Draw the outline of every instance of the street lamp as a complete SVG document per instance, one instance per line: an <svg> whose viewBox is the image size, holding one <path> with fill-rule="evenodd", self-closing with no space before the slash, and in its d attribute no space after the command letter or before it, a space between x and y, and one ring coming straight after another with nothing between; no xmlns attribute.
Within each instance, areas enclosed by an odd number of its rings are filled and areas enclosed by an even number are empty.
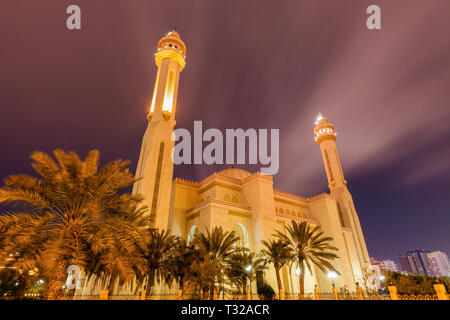
<svg viewBox="0 0 450 320"><path fill-rule="evenodd" d="M250 301L251 299L251 280L249 284L248 283L248 288L246 288L247 290L247 296ZM248 264L245 269L249 274L252 270L252 265L250 264Z"/></svg>
<svg viewBox="0 0 450 320"><path fill-rule="evenodd" d="M301 271L300 267L297 267L295 272L298 277L300 276L301 272Z"/></svg>
<svg viewBox="0 0 450 320"><path fill-rule="evenodd" d="M335 287L334 282L334 277L335 279L337 277L337 273L334 271L330 271L327 273L328 279L329 277L332 281L332 285L333 289Z"/></svg>

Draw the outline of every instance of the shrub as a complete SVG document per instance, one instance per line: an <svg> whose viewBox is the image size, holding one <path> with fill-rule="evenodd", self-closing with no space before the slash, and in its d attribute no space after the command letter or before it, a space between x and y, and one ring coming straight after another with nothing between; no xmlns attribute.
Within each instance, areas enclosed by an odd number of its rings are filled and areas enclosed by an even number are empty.
<svg viewBox="0 0 450 320"><path fill-rule="evenodd" d="M259 295L261 300L273 300L275 296L275 292L271 286L268 283L264 282L262 284L258 286L257 291L258 295Z"/></svg>

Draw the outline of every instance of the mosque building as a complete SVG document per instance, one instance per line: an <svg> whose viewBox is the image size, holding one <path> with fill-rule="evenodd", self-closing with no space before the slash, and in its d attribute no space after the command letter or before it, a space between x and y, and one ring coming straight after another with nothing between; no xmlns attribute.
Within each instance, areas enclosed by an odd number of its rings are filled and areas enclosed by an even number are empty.
<svg viewBox="0 0 450 320"><path fill-rule="evenodd" d="M148 126L143 138L136 175L140 180L133 186L133 193L142 193L145 197L144 204L148 206L153 226L160 229L169 229L175 234L189 241L196 230L203 231L220 225L227 231L235 230L240 239L240 245L257 253L262 247L261 240L270 240L275 230L281 230L293 220L300 222L306 221L313 225L319 225L326 236L332 237L334 246L338 248L338 258L332 262L339 274L333 281L337 288L346 286L350 291L355 291L357 282L361 283L370 264L370 260L356 210L344 176L336 145L336 133L334 127L324 115L319 115L314 128L315 141L320 147L326 172L330 192L308 197L303 197L279 190L273 188L273 177L256 172L252 173L236 168L231 168L216 172L200 181L190 181L180 178L173 178L173 164L171 152L175 143L171 138L174 130L178 88L180 75L185 66L186 46L175 30L165 35L160 41L154 58L158 68L153 95L147 118ZM313 268L312 275L306 270L305 279L305 292L313 292L315 284L320 291L331 291L331 280L322 271ZM299 292L298 283L298 269L283 267L281 274L284 290L288 292ZM274 269L265 270L265 279L273 288L277 287Z"/></svg>

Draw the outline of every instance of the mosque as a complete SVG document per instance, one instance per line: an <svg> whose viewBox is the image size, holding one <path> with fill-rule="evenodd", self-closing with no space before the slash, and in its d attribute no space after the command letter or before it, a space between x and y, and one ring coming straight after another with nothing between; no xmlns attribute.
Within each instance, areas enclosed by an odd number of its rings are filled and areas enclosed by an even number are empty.
<svg viewBox="0 0 450 320"><path fill-rule="evenodd" d="M304 221L320 226L326 235L334 239L333 245L338 248L339 259L334 260L333 264L340 274L333 281L337 288L345 286L351 291L355 291L355 282L362 282L370 261L357 213L343 173L336 145L336 135L333 124L329 123L324 115L319 115L314 129L315 141L320 147L328 180L330 192L306 198L273 188L273 177L258 172L252 173L236 168L231 168L216 172L200 181L191 181L180 178L173 179L173 165L171 154L174 144L171 138L174 130L178 88L180 75L185 66L186 46L176 31L172 31L160 39L155 56L155 61L158 68L153 95L147 118L148 126L143 138L136 174L136 178L142 178L133 186L133 193L142 193L145 197L145 203L150 209L153 226L162 229L171 229L173 234L183 237L189 241L196 230L203 231L220 225L226 230L234 230L240 238L241 245L257 253L262 247L261 240L267 240L272 237L274 230L281 230L293 220L300 222ZM320 291L331 291L332 281L324 273L314 268L311 275L308 271L305 277L305 292L312 292L316 284ZM298 283L298 270L285 268L282 271L282 281L285 292L299 292ZM265 280L276 289L275 271L270 269L265 272Z"/></svg>

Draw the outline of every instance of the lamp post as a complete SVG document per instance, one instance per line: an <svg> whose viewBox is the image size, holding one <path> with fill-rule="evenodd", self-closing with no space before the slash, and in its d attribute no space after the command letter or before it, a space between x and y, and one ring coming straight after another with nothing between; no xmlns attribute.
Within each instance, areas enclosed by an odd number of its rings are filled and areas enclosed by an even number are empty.
<svg viewBox="0 0 450 320"><path fill-rule="evenodd" d="M334 271L329 271L327 274L328 278L330 278L332 282L332 288L334 289L335 287L334 280L337 276L337 273Z"/></svg>
<svg viewBox="0 0 450 320"><path fill-rule="evenodd" d="M249 280L248 288L246 288L247 292L247 299L250 300L251 300L251 281ZM245 269L248 274L250 274L252 271L252 265L250 264L248 264Z"/></svg>
<svg viewBox="0 0 450 320"><path fill-rule="evenodd" d="M339 289L335 288L334 279L335 278L337 277L337 273L334 271L330 271L327 273L328 279L329 277L332 281L332 286L333 296L335 300L339 300L338 290Z"/></svg>

